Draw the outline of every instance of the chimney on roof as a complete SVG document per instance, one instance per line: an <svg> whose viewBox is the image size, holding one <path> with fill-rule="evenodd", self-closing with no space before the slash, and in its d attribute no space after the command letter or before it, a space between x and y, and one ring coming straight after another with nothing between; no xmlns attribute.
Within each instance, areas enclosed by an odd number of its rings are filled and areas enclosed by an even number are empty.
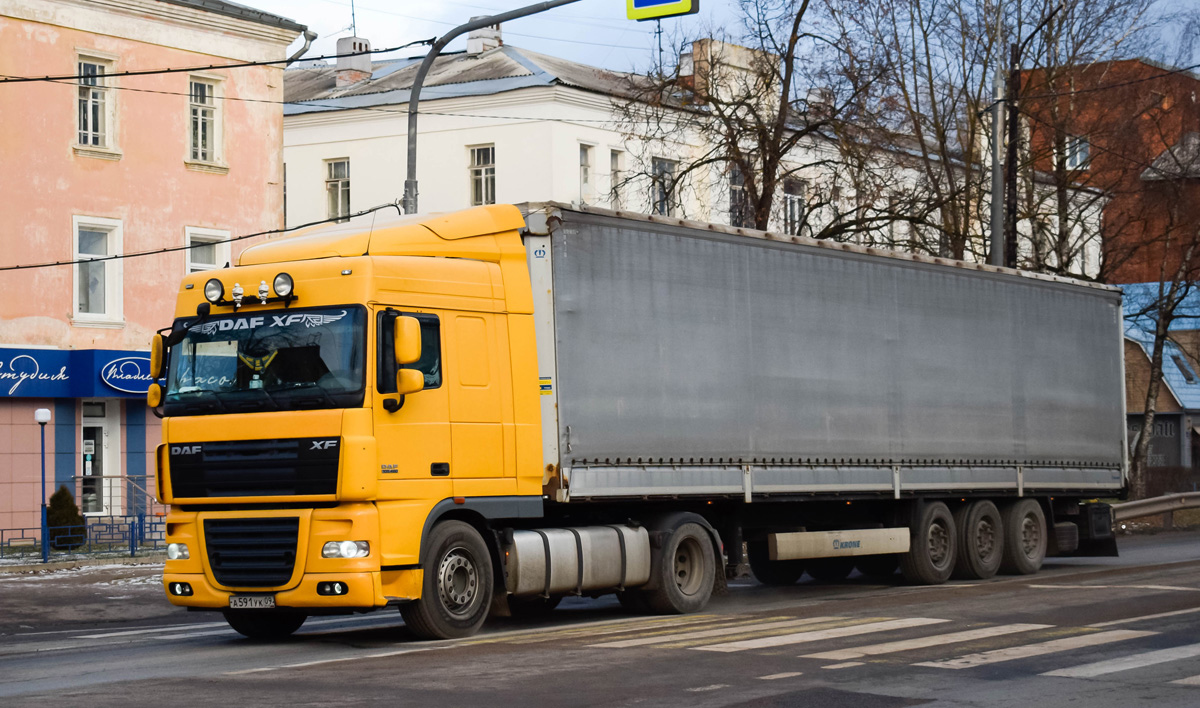
<svg viewBox="0 0 1200 708"><path fill-rule="evenodd" d="M502 46L502 42L500 24L497 24L473 30L469 33L467 43L467 53L470 55L477 55L489 50ZM470 19L472 20L479 19L477 16Z"/></svg>
<svg viewBox="0 0 1200 708"><path fill-rule="evenodd" d="M370 51L371 47L369 40L358 37L344 37L338 39L337 44L336 87L340 88L360 82L371 77L372 73L372 60L370 54L360 54L356 56L341 56L347 54L353 54Z"/></svg>

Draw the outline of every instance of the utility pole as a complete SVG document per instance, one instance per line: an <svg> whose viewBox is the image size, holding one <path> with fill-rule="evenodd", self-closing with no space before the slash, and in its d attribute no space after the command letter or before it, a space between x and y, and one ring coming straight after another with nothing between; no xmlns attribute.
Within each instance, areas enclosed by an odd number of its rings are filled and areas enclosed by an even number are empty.
<svg viewBox="0 0 1200 708"><path fill-rule="evenodd" d="M1012 43L1010 49L1010 60L1008 94L1006 99L1008 119L1008 140L1006 158L1005 216L1004 231L1005 235L1004 258L1004 265L1015 269L1017 265L1017 169L1019 138L1019 114L1018 97L1020 89L1019 50L1018 43Z"/></svg>
<svg viewBox="0 0 1200 708"><path fill-rule="evenodd" d="M407 171L404 189L403 206L405 214L416 213L418 208L417 168L416 164L418 109L421 89L426 76L433 62L448 43L465 32L545 11L557 7L573 3L580 0L548 0L543 2L499 14L476 18L451 30L436 41L427 54L419 68L410 91L408 114L407 153Z"/></svg>
<svg viewBox="0 0 1200 708"><path fill-rule="evenodd" d="M990 245L988 261L990 265L1001 266L1005 265L1004 230L1004 189L1002 152L1003 148L1005 92L1003 76L1003 60L1001 36L1003 16L998 6L995 30L996 64L993 85L991 160L990 226Z"/></svg>

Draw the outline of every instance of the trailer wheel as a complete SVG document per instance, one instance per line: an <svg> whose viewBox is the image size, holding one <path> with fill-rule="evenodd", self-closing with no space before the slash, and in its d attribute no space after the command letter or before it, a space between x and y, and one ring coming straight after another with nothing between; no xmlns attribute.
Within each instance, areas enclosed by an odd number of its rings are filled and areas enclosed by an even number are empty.
<svg viewBox="0 0 1200 708"><path fill-rule="evenodd" d="M1045 518L1040 505L1034 499L1022 499L1006 506L1003 511L1004 545L1000 569L1003 573L1024 575L1036 573L1040 568L1044 560L1047 548L1047 538Z"/></svg>
<svg viewBox="0 0 1200 708"><path fill-rule="evenodd" d="M303 613L280 610L224 610L223 616L232 629L251 639L262 640L281 639L291 635L305 622L307 615Z"/></svg>
<svg viewBox="0 0 1200 708"><path fill-rule="evenodd" d="M897 554L883 554L859 557L856 562L856 567L863 576L876 580L887 580L894 577L899 567L899 558Z"/></svg>
<svg viewBox="0 0 1200 708"><path fill-rule="evenodd" d="M660 614L682 614L700 611L710 598L714 584L715 568L713 545L707 530L698 523L688 522L676 527L666 539L652 571L657 581L650 584L654 587L643 592L648 608Z"/></svg>
<svg viewBox="0 0 1200 708"><path fill-rule="evenodd" d="M832 557L809 559L807 566L807 572L814 580L824 583L835 583L846 579L855 567L855 561L853 557L847 556L843 557Z"/></svg>
<svg viewBox="0 0 1200 708"><path fill-rule="evenodd" d="M940 584L948 580L955 566L957 539L953 515L942 501L919 505L910 528L910 550L900 556L900 568L906 580L914 584L929 585Z"/></svg>
<svg viewBox="0 0 1200 708"><path fill-rule="evenodd" d="M766 539L747 542L747 556L752 573L761 584L771 586L788 586L795 585L805 571L804 562L800 560L770 560L768 545Z"/></svg>
<svg viewBox="0 0 1200 708"><path fill-rule="evenodd" d="M493 572L489 550L477 530L466 522L450 520L435 525L430 534L427 554L422 564L424 574L421 599L401 606L401 612L406 624L419 639L444 639L470 636L478 630L487 617L493 593Z"/></svg>
<svg viewBox="0 0 1200 708"><path fill-rule="evenodd" d="M1003 526L998 508L991 501L981 500L960 506L954 513L954 521L959 533L957 555L953 577L967 579L985 579L993 577L999 570L1005 546Z"/></svg>

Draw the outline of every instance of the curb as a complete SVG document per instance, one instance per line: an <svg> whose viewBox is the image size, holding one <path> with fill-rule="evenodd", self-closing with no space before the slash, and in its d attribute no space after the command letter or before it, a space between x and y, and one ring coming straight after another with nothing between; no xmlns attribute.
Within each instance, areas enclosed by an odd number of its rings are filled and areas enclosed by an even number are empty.
<svg viewBox="0 0 1200 708"><path fill-rule="evenodd" d="M0 574L32 572L50 570L59 570L108 565L125 566L133 566L162 564L166 559L165 551L130 558L126 557L89 558L20 565L0 565Z"/></svg>

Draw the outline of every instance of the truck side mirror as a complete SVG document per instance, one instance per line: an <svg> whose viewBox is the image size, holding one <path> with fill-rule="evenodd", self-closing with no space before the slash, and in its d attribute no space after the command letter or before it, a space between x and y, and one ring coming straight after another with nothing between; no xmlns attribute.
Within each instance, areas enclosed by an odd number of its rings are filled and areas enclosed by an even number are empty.
<svg viewBox="0 0 1200 708"><path fill-rule="evenodd" d="M424 375L421 371L414 369L399 369L397 377L397 393L402 396L418 392L423 390L425 384Z"/></svg>
<svg viewBox="0 0 1200 708"><path fill-rule="evenodd" d="M152 339L150 350L150 377L155 380L162 378L164 371L165 338L160 334L155 334Z"/></svg>
<svg viewBox="0 0 1200 708"><path fill-rule="evenodd" d="M420 323L416 318L408 316L399 316L395 318L393 326L394 338L395 363L399 367L415 363L420 360L422 351L422 341Z"/></svg>

